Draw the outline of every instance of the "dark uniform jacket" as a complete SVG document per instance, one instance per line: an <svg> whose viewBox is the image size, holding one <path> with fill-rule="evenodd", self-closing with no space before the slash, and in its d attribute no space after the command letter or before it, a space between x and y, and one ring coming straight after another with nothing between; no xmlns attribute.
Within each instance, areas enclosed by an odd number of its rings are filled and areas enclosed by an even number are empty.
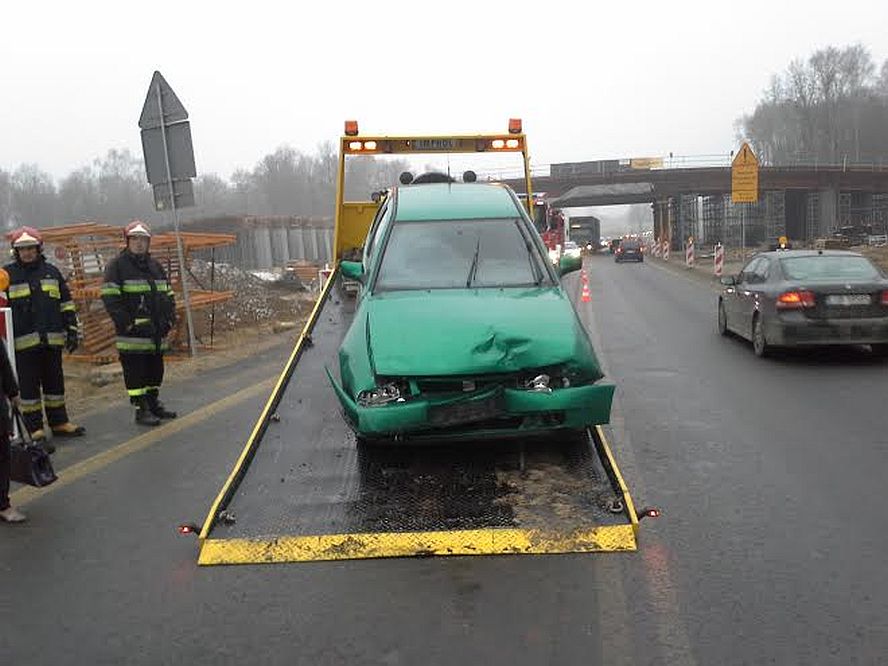
<svg viewBox="0 0 888 666"><path fill-rule="evenodd" d="M48 262L40 255L37 260L27 264L17 261L4 266L10 277L10 285L7 291L12 312L15 337L14 342L14 351L22 351L42 346L63 347L69 334L77 335L78 325L75 306L65 280L58 268Z"/></svg>
<svg viewBox="0 0 888 666"><path fill-rule="evenodd" d="M117 336L116 343L118 351L125 353L158 353L167 348L166 337L175 323L175 306L174 295L162 266L148 254L137 255L125 250L106 268L101 294L105 307L115 326Z"/></svg>

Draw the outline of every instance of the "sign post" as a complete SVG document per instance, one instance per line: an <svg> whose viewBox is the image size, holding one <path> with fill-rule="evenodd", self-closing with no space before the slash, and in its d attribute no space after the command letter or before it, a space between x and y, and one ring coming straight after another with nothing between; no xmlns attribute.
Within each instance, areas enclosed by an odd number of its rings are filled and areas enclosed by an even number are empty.
<svg viewBox="0 0 888 666"><path fill-rule="evenodd" d="M154 188L155 206L157 210L171 209L175 234L188 331L190 352L192 357L196 355L196 345L182 240L179 228L178 208L194 205L192 178L196 176L188 113L160 72L155 70L139 121L148 181Z"/></svg>
<svg viewBox="0 0 888 666"><path fill-rule="evenodd" d="M740 150L732 161L732 203L741 204L741 252L742 258L745 262L745 232L747 204L757 203L759 199L758 187L759 173L759 162L748 143L744 142Z"/></svg>

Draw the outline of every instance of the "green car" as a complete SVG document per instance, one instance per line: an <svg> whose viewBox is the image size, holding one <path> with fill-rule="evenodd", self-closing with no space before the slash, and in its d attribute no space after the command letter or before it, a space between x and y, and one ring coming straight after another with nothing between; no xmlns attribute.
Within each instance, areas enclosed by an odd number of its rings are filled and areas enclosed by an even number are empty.
<svg viewBox="0 0 888 666"><path fill-rule="evenodd" d="M545 247L515 193L504 185L475 183L409 185L393 189L380 206L368 233L361 262L340 262L342 275L362 282L357 311L339 349L341 385L327 372L347 418L360 440L454 439L508 437L581 429L609 421L614 385L599 383L603 376L590 342L558 277L581 267L581 258L565 257L557 268L548 261Z"/></svg>

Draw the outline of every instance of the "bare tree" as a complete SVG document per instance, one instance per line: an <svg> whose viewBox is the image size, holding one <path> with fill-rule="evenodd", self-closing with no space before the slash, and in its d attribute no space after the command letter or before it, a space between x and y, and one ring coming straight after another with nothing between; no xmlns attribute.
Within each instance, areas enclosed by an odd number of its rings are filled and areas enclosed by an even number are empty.
<svg viewBox="0 0 888 666"><path fill-rule="evenodd" d="M884 129L888 120L888 94L878 95L883 80L888 84L888 63L882 69L882 77L876 81L874 63L868 50L859 43L842 49L831 46L817 51L805 61L793 60L783 75L774 77L753 113L742 118L740 137L751 141L768 163L823 162L837 163L847 160L877 160L888 155Z"/></svg>

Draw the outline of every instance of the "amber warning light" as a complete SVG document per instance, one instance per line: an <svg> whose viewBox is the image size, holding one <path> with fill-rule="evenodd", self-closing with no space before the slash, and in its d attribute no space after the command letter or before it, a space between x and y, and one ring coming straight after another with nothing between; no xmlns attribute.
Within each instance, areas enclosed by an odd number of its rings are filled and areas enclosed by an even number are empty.
<svg viewBox="0 0 888 666"><path fill-rule="evenodd" d="M348 136L354 136L358 135L358 122L355 120L345 120L345 134Z"/></svg>

